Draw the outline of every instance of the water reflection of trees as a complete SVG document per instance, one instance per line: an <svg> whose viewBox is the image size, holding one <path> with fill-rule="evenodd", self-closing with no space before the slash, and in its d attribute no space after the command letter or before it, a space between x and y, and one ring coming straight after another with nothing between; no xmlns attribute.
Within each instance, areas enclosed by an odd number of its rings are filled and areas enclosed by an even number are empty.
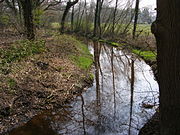
<svg viewBox="0 0 180 135"><path fill-rule="evenodd" d="M128 135L131 135L131 129L132 121L133 107L133 102L134 88L134 74L135 76L134 71L134 61L132 58L131 63L131 79L130 84L131 82L130 87L130 92L131 90L130 99L130 115L129 126Z"/></svg>
<svg viewBox="0 0 180 135"><path fill-rule="evenodd" d="M72 128L74 131L80 134L89 134L89 131L93 129L93 135L100 135L110 133L114 134L118 133L133 134L135 128L136 132L140 127L139 126L141 122L139 118L140 118L138 114L133 110L135 105L134 101L134 97L135 93L134 94L135 72L135 62L138 62L130 55L128 55L124 52L120 52L115 48L108 46L100 44L101 43L94 42L94 54L95 76L95 95L94 99L90 102L81 95L81 107L80 111L74 112L76 116L78 114L79 116L75 119L76 127ZM119 114L121 104L123 104L127 97L127 101L125 101L127 113L125 114ZM119 87L119 81L127 81L127 86ZM122 93L126 94L124 99L122 95ZM112 100L106 101L109 97ZM105 85L104 90L102 90L104 85ZM112 76L106 76L107 74ZM105 87L109 85L109 87ZM113 102L108 102L111 101Z"/></svg>
<svg viewBox="0 0 180 135"><path fill-rule="evenodd" d="M94 55L95 69L95 73L96 87L96 96L97 106L101 105L100 104L100 83L99 79L100 65L99 59L100 59L101 45L99 45L99 42L94 42Z"/></svg>

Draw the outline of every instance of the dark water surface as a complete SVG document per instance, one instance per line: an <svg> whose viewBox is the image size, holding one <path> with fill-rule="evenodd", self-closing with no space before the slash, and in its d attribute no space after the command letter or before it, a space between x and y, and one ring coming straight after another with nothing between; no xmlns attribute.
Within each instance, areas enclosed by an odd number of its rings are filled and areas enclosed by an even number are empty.
<svg viewBox="0 0 180 135"><path fill-rule="evenodd" d="M57 112L50 112L36 116L30 121L26 124L18 128L11 131L10 135L138 135L139 130L155 112L158 102L158 85L154 78L152 71L148 65L142 60L137 58L131 54L126 53L113 47L95 42L89 42L89 48L90 52L94 55L95 63L95 72L94 70L95 79L92 87L87 89L82 95L77 97L71 104L61 109ZM144 106L151 106L147 108Z"/></svg>

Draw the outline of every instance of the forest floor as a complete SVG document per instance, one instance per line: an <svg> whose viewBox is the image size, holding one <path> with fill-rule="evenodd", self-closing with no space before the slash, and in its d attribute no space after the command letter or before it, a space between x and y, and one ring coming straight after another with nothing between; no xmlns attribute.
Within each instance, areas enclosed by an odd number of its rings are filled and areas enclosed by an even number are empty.
<svg viewBox="0 0 180 135"><path fill-rule="evenodd" d="M33 116L46 110L54 109L62 107L66 103L75 97L92 84L93 78L91 71L91 66L93 62L92 57L88 50L87 46L75 39L74 37L66 35L51 34L47 33L42 35L40 40L31 42L24 40L19 36L11 31L6 31L5 33L0 31L0 47L1 51L0 56L0 120L0 134L6 132L11 129L20 125L32 118Z"/></svg>

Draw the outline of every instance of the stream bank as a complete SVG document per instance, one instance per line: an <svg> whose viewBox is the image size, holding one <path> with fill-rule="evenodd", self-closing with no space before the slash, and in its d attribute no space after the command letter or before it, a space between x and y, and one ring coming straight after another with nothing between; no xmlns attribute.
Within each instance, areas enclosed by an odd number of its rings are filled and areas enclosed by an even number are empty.
<svg viewBox="0 0 180 135"><path fill-rule="evenodd" d="M39 115L36 116L26 124L20 127L13 130L8 135L34 135L35 132L38 135L55 135L57 134L70 135L123 135L130 134L137 135L140 129L155 112L158 101L158 86L155 80L151 69L145 62L129 52L123 51L122 52L119 48L115 48L106 44L101 44L98 42L88 42L88 46L90 51L94 56L94 62L95 68L94 72L95 78L93 84L93 86L89 88L84 92L78 96L70 103L65 105L57 111L55 110Z"/></svg>
<svg viewBox="0 0 180 135"><path fill-rule="evenodd" d="M107 44L111 46L121 48L121 50L124 50L133 53L144 60L152 69L154 73L154 75L157 81L157 61L156 59L157 55L156 44L155 39L153 35L149 35L149 37L144 36L139 39L133 39L130 37L123 37L123 39L121 38L117 39L119 38L112 39L106 38L99 38L91 36L73 33L68 33L75 36L82 41L83 41L86 43L87 43L87 39L102 43L103 44Z"/></svg>
<svg viewBox="0 0 180 135"><path fill-rule="evenodd" d="M72 100L89 86L92 85L93 77L91 73L91 66L93 62L92 56L89 52L87 46L80 42L75 39L74 37L66 35L56 35L50 34L42 36L41 40L31 42L24 40L20 41L16 40L11 43L7 41L5 41L6 37L0 37L4 39L0 45L1 49L0 68L0 88L1 86L0 93L1 98L0 101L0 134L2 134L29 121L32 117L46 110L57 109L62 108L63 105L68 103ZM8 46L5 44L8 42Z"/></svg>

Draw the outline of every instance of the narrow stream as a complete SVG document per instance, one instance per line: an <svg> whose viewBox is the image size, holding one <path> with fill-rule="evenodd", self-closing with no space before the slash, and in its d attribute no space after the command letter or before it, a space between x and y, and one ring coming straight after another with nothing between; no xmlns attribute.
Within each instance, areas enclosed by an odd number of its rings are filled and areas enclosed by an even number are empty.
<svg viewBox="0 0 180 135"><path fill-rule="evenodd" d="M158 85L154 78L151 68L142 60L137 58L133 55L110 46L96 42L89 42L89 48L90 52L94 55L95 65L95 72L94 70L95 79L92 87L90 88L80 96L79 96L69 105L62 109L58 112L51 112L36 116L33 119L23 126L13 130L9 135L138 135L139 130L155 112L158 102Z"/></svg>

